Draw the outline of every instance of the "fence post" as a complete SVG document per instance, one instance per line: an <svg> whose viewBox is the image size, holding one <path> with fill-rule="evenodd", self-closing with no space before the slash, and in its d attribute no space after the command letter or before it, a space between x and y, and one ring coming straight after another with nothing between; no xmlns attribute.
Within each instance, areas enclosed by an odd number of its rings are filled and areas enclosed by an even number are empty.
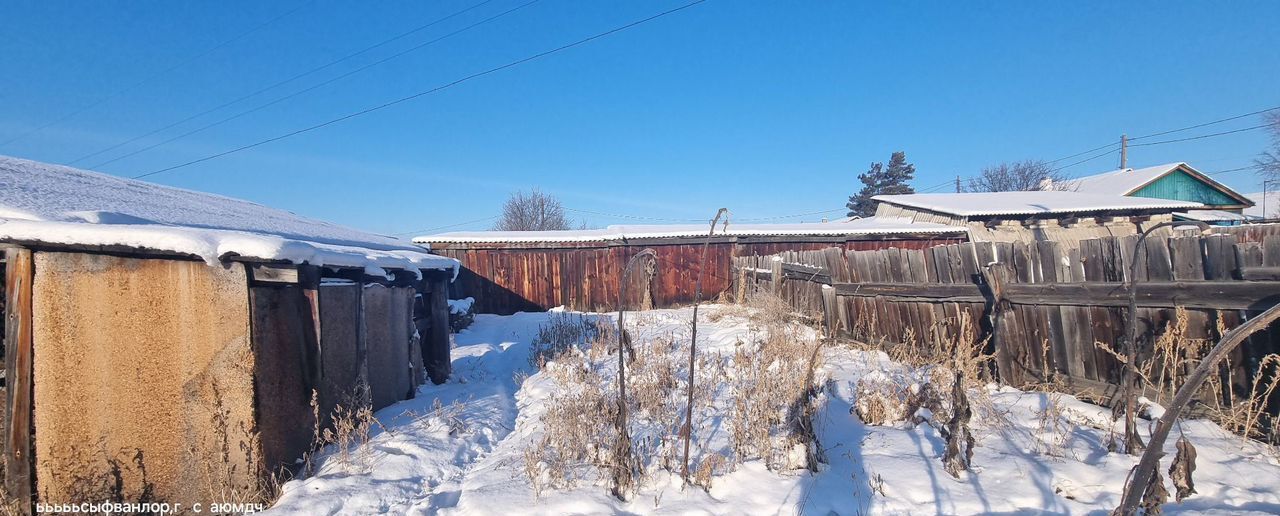
<svg viewBox="0 0 1280 516"><path fill-rule="evenodd" d="M826 331L829 338L833 338L837 335L838 331L837 327L840 322L838 301L835 288L830 285L821 285L821 294Z"/></svg>
<svg viewBox="0 0 1280 516"><path fill-rule="evenodd" d="M1013 272L1008 263L998 262L979 269L989 291L988 312L991 322L990 338L996 353L997 377L1006 384L1017 385L1013 380L1014 373L1012 363L1006 344L1000 336L1001 321L1007 309L1007 302L1004 296L1004 288L1013 276Z"/></svg>
<svg viewBox="0 0 1280 516"><path fill-rule="evenodd" d="M780 295L783 278L782 260L775 256L770 262L771 276L771 292L775 295Z"/></svg>

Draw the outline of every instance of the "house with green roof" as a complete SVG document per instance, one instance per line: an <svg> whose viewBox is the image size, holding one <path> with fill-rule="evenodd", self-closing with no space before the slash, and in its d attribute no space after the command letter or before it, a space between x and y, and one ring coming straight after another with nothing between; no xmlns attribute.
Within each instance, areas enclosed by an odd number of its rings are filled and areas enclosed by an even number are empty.
<svg viewBox="0 0 1280 516"><path fill-rule="evenodd" d="M1235 225L1246 219L1243 210L1254 206L1254 201L1183 162L1179 162L1138 169L1126 168L1065 181L1058 184L1059 188L1078 192L1196 202L1203 204L1204 208L1174 213L1175 219L1188 220L1197 220L1220 225Z"/></svg>

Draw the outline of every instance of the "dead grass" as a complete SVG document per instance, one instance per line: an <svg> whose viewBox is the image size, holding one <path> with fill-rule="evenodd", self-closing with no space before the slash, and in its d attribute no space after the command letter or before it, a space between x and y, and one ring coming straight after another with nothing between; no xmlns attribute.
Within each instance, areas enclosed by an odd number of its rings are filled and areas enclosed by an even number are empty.
<svg viewBox="0 0 1280 516"><path fill-rule="evenodd" d="M812 331L794 324L800 318L775 296L749 296L751 304L703 313L706 320L738 315L750 321L752 337L738 343L734 352L701 351L695 358L697 372L694 393L693 435L701 437L691 444L691 482L708 490L716 476L725 474L745 460L762 459L773 469L815 468L820 452L814 441L813 418L821 356ZM553 360L542 360L543 371L555 384L541 420L544 433L525 450L523 472L539 497L547 491L608 479L617 466L619 433L614 424L618 410L616 362L617 344L616 331L564 328L588 324L573 316L548 324L538 348L560 350ZM685 331L660 333L645 330L652 326L642 313L629 316L628 334L636 353L627 357L628 428L638 472L637 483L642 486L656 470L681 471L683 442L681 436L687 392L689 337ZM715 434L709 424L723 417L722 428L729 430L732 450L709 449L705 438ZM574 339L585 333L595 337L586 343Z"/></svg>
<svg viewBox="0 0 1280 516"><path fill-rule="evenodd" d="M1196 411L1228 430L1242 436L1274 444L1280 443L1280 436L1277 432L1280 422L1267 409L1280 382L1280 356L1270 353L1259 360L1248 378L1241 378L1239 372L1244 369L1232 364L1230 355L1220 370L1222 374L1211 374L1197 396ZM1210 338L1195 338L1190 335L1190 318L1187 309L1178 308L1173 311L1173 316L1155 336L1149 352L1141 354L1135 362L1135 370L1139 379L1140 393L1158 403L1168 402L1184 383L1187 375L1193 370L1216 343L1216 339L1228 331L1220 315L1214 319L1217 335ZM1124 365L1130 358L1099 341L1096 346ZM1237 392L1238 386L1246 387L1247 391Z"/></svg>
<svg viewBox="0 0 1280 516"><path fill-rule="evenodd" d="M547 322L539 327L538 335L531 344L530 357L531 364L541 369L547 362L555 359L570 349L602 344L616 344L616 339L610 338L614 332L611 324L606 320L584 314L568 312L551 312Z"/></svg>

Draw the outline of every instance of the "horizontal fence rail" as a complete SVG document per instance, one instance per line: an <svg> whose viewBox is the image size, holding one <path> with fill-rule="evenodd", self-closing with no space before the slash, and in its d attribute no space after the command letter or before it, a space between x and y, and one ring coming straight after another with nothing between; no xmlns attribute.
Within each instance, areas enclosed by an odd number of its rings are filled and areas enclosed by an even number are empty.
<svg viewBox="0 0 1280 516"><path fill-rule="evenodd" d="M1123 349L1129 282L1134 282L1138 312L1138 361L1151 356L1154 341L1168 329L1180 312L1186 320L1183 346L1213 341L1248 318L1280 302L1280 226L1217 229L1211 234L1180 232L1146 239L1136 251L1137 235L1086 240L1073 247L1055 241L959 243L923 249L890 249L851 251L836 248L733 258L734 291L739 301L752 290L772 291L798 310L821 316L832 335L926 346L929 342L968 334L988 338L1000 378L1011 385L1035 384L1052 376L1085 395L1108 399L1120 380L1121 364L1113 350ZM1275 328L1259 333L1237 351L1223 377L1237 383L1235 392L1248 392L1247 382L1267 354L1280 351L1280 332ZM986 278L996 266L1008 276L1001 281L998 300L1008 304L995 328L991 316L996 299ZM1126 277L1131 263L1137 262L1133 278Z"/></svg>

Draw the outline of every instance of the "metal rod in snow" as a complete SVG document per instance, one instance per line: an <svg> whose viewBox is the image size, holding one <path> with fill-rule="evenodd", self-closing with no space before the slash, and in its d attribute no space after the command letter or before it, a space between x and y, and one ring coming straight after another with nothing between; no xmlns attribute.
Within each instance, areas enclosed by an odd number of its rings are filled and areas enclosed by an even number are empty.
<svg viewBox="0 0 1280 516"><path fill-rule="evenodd" d="M692 420L696 349L698 309L702 294L702 280L706 265L706 257L711 238L714 234L715 228L721 217L725 216L725 226L727 230L729 212L727 208L720 208L710 223L709 233L703 243L697 277L695 281L695 292L689 364L688 395L685 422L682 428L684 440L682 477L684 485L688 485L689 467L689 454L692 435Z"/></svg>

